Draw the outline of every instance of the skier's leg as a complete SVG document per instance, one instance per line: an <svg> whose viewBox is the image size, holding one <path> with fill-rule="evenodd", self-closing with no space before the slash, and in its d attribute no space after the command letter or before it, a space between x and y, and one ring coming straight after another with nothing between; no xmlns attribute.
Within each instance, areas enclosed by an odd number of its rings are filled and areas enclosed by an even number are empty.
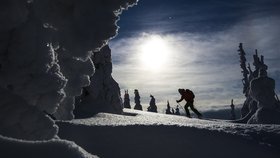
<svg viewBox="0 0 280 158"><path fill-rule="evenodd" d="M186 112L186 116L190 118L191 118L190 113L188 109L188 105L186 104L184 107Z"/></svg>
<svg viewBox="0 0 280 158"><path fill-rule="evenodd" d="M195 109L193 104L191 104L190 107L193 112L198 116L199 119L202 115L196 108Z"/></svg>

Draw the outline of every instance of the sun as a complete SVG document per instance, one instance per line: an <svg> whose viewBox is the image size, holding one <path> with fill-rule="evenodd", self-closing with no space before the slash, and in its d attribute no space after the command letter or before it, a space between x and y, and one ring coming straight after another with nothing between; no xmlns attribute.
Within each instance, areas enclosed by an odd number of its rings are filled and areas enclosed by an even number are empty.
<svg viewBox="0 0 280 158"><path fill-rule="evenodd" d="M158 35L152 35L146 38L140 48L140 55L141 65L146 69L155 71L159 71L163 69L165 64L168 62L168 59L170 51L168 44L168 42Z"/></svg>

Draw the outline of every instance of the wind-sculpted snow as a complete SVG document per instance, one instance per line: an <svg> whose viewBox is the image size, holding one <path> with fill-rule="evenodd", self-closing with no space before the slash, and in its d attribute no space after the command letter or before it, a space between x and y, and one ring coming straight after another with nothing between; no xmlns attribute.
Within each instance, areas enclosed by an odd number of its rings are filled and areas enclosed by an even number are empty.
<svg viewBox="0 0 280 158"><path fill-rule="evenodd" d="M93 73L93 66L92 62L85 62L86 61L90 61L91 51L99 50L108 40L117 34L117 28L116 22L119 18L118 16L122 10L135 3L135 0L129 0L107 1L101 0L97 1L87 0L78 1L74 0L70 1L64 0L44 0L40 1L35 1L35 11L46 26L57 31L53 40L58 43L61 49L58 55L63 74L65 73L68 82L65 89L66 97L58 111L55 115L56 118L61 119L73 119L73 115L72 112L74 108L74 97L81 95L81 88L88 86L90 82L89 78ZM78 62L75 58L79 60L81 66L84 61L85 65L80 67L79 71L73 71L72 67ZM88 63L91 63L90 67L88 67ZM82 68L88 68L86 69L80 69ZM74 59L70 59L74 57Z"/></svg>
<svg viewBox="0 0 280 158"><path fill-rule="evenodd" d="M238 51L240 56L240 65L242 69L243 77L242 81L243 83L243 92L246 98L243 105L241 109L241 113L242 117L238 120L234 120L233 122L253 124L280 124L280 111L279 113L280 104L279 100L275 91L276 85L275 80L269 77L267 71L269 66L264 63L264 55L259 57L257 49L253 57L253 64L256 70L252 71L249 63L247 68L246 65L247 65L246 60L246 54L243 48L242 42L241 44L240 42Z"/></svg>
<svg viewBox="0 0 280 158"><path fill-rule="evenodd" d="M75 96L78 96L82 94L82 88L86 86L90 85L90 76L92 76L94 72L93 64L90 58L85 61L79 60L68 55L66 51L60 50L58 58L61 65L61 70L68 80L66 87L64 89L66 96L62 102L61 103L57 111L54 115L57 119L64 120L70 120L74 118L73 111L75 107Z"/></svg>
<svg viewBox="0 0 280 158"><path fill-rule="evenodd" d="M28 11L26 7L26 1L18 0L7 0L5 1L1 1L0 10L1 10L0 19L1 22L0 29L2 31L7 31L13 28L17 27L25 21L27 20ZM2 33L4 32L0 32ZM2 35L1 37L3 37ZM6 42L8 42L7 40ZM2 44L2 41L1 42Z"/></svg>
<svg viewBox="0 0 280 158"><path fill-rule="evenodd" d="M20 157L37 158L93 158L98 157L90 154L80 147L78 146L73 142L68 141L64 140L55 139L47 141L26 141L15 139L4 137L0 135L0 147L1 151L0 156L4 158L16 158Z"/></svg>
<svg viewBox="0 0 280 158"><path fill-rule="evenodd" d="M117 28L116 22L119 18L119 15L123 9L126 9L130 6L134 4L137 0L94 0L35 0L34 3L35 7L35 11L42 21L42 22L48 26L57 30L57 39L60 43L62 47L66 48L72 56L86 60L90 55L89 50L98 50L102 45L106 44L108 40L117 34Z"/></svg>
<svg viewBox="0 0 280 158"><path fill-rule="evenodd" d="M126 9L135 4L138 0L30 0L7 0L1 1L0 10L0 19L1 23L0 28L0 87L9 91L10 95L6 96L8 100L22 101L23 105L5 104L4 99L0 99L1 108L6 107L0 110L6 113L0 117L14 119L17 125L14 126L6 125L12 122L7 120L2 121L1 131L18 131L18 134L11 134L11 136L19 137L25 139L50 139L53 134L44 134L41 130L47 128L52 129L53 122L47 125L43 118L47 120L50 118L45 117L45 113L50 114L59 119L73 119L74 97L80 95L82 87L90 85L89 77L93 75L94 70L91 58L92 52L101 49L113 37L117 34L117 27L116 23L122 10ZM25 129L29 132L32 131L36 134L32 136L23 132L21 136L20 133L24 128L33 128L31 129ZM38 127L38 131L34 130Z"/></svg>
<svg viewBox="0 0 280 158"><path fill-rule="evenodd" d="M39 110L48 112L49 113L54 113L64 95L62 90L66 82L66 80L60 71L60 68L56 61L54 49L50 43L49 45L51 30L44 29L39 21L35 17L30 15L28 19L21 24L19 24L6 30L0 30L2 32L7 35L2 38L3 43L0 54L1 67L0 84L3 87L7 87L11 92L20 96L26 100L31 105L36 106ZM23 5L22 8L25 7L25 11L28 9ZM1 25L5 25L6 23L1 23ZM22 19L18 19L19 21L23 21ZM7 24L6 28L11 24ZM2 16L3 13L0 11Z"/></svg>
<svg viewBox="0 0 280 158"><path fill-rule="evenodd" d="M125 115L121 115L102 113L98 114L92 118L88 119L81 119L69 121L57 122L60 128L59 135L61 138L74 141L86 150L102 157L190 157L194 158L209 157L226 157L230 158L243 157L264 157L277 158L280 154L280 125L251 125L230 123L220 120L210 120L190 119L183 116L177 116L160 114L124 109ZM88 142L88 140L96 140L93 142Z"/></svg>
<svg viewBox="0 0 280 158"><path fill-rule="evenodd" d="M79 105L78 103L75 112L76 118L81 118L90 117L99 112L104 112L115 113L119 114L122 113L123 106L121 97L120 90L118 83L113 79L112 74L112 65L111 50L107 44L98 52L94 52L92 59L95 66L95 74L91 78L91 85L84 88L84 94L80 98Z"/></svg>
<svg viewBox="0 0 280 158"><path fill-rule="evenodd" d="M53 38L54 42L58 44L60 48L58 51L59 64L61 65L62 72L68 80L67 84L65 88L66 97L58 111L55 115L56 118L61 119L73 119L74 117L72 113L74 109L75 96L80 96L82 87L87 87L90 83L89 77L93 74L93 65L90 59L92 52L98 50L108 42L108 40L117 34L117 27L116 22L119 18L119 15L123 9L125 9L134 4L137 0L119 0L115 1L105 0L96 0L98 1L86 0L43 0L41 1L35 1L34 4L35 12L41 20L44 25L49 28L55 30L55 34ZM76 66L77 61L79 66L79 72L72 68Z"/></svg>

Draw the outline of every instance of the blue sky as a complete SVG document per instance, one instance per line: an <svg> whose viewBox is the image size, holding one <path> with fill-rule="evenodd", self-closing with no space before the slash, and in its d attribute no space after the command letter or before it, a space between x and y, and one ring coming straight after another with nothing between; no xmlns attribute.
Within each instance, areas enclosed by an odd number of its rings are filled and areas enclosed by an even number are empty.
<svg viewBox="0 0 280 158"><path fill-rule="evenodd" d="M269 67L268 74L276 80L277 90L280 90L280 65L279 61L280 57L280 12L278 8L280 7L280 1L272 0L239 0L235 1L217 0L200 0L196 1L180 0L140 0L138 5L126 11L121 15L121 20L117 23L120 27L118 36L109 42L112 52L113 64L114 66L113 75L120 85L121 89L128 89L131 97L131 104L134 105L133 100L133 89L139 89L143 106L149 103L149 94L154 94L161 112L166 107L166 100L170 101L172 106L176 104L175 100L180 97L177 91L178 88L190 88L196 93L196 99L195 103L198 109L202 110L212 110L220 105L229 105L232 98L236 100L235 104L241 104L244 99L242 92L241 74L239 64L239 58L237 50L240 42L244 43L244 48L247 53L247 60L251 63L254 50L258 49L260 53L265 56L265 62ZM150 67L158 67L155 69Z"/></svg>

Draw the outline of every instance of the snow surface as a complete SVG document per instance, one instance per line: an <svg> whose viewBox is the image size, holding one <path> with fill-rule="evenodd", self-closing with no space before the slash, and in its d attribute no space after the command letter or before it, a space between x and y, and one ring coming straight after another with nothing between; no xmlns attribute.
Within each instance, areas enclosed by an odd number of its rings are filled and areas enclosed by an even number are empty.
<svg viewBox="0 0 280 158"><path fill-rule="evenodd" d="M22 157L29 158L88 158L97 157L95 156L90 154L80 147L78 146L73 142L67 141L65 140L55 139L47 141L27 141L16 139L4 137L0 135L0 157L3 158L18 158Z"/></svg>
<svg viewBox="0 0 280 158"><path fill-rule="evenodd" d="M102 157L189 157L193 158L214 157L225 157L229 158L244 157L267 157L271 158L275 157L279 158L280 154L280 125L259 125L237 124L232 123L221 120L209 120L191 119L180 116L169 115L152 113L128 109L124 109L125 115L118 115L114 114L100 113L91 118L85 119L80 119L69 121L60 121L56 122L59 127L59 137L65 139L73 141L90 153L94 153Z"/></svg>
<svg viewBox="0 0 280 158"><path fill-rule="evenodd" d="M25 100L19 96L12 93L6 89L0 87L0 135L15 138L29 140L48 140L53 138L57 135L58 129L53 120L45 114L41 112L35 107L29 105L26 100Z"/></svg>

